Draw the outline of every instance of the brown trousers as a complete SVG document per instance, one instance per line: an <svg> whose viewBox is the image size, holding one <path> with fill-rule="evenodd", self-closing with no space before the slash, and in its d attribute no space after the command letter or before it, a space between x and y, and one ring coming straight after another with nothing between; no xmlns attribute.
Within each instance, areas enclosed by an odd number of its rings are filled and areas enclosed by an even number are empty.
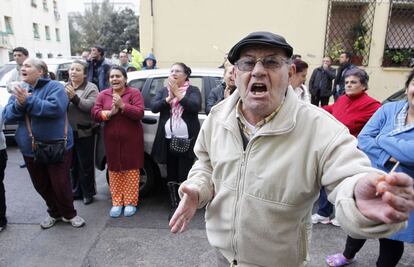
<svg viewBox="0 0 414 267"><path fill-rule="evenodd" d="M72 155L72 150L67 150L65 154L63 163L53 164L47 164L35 163L33 157L28 157L24 156L24 159L33 184L35 189L45 201L48 208L47 211L51 217L58 218L62 216L67 219L71 219L77 215L75 208L74 210L72 191L69 172L70 170Z"/></svg>

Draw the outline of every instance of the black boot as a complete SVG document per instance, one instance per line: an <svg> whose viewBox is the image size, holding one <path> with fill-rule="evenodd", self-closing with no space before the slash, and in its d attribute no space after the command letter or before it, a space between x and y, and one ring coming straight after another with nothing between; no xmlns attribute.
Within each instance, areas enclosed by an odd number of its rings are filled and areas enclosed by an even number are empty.
<svg viewBox="0 0 414 267"><path fill-rule="evenodd" d="M178 194L178 189L180 184L176 182L168 182L167 185L169 193L171 205L168 220L169 222L170 220L178 206L180 199L179 195Z"/></svg>

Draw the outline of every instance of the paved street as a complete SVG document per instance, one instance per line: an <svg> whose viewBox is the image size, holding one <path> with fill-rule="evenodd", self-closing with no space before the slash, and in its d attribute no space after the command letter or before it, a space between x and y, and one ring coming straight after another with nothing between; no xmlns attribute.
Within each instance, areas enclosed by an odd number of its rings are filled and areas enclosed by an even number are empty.
<svg viewBox="0 0 414 267"><path fill-rule="evenodd" d="M93 204L85 206L79 201L75 202L79 215L86 219L87 225L80 229L74 229L69 225L61 222L49 230L40 230L39 223L46 215L46 209L43 201L33 188L26 169L18 168L23 159L16 147L8 147L9 158L5 181L9 223L7 229L0 233L0 266L14 267L37 266L47 267L52 266L72 267L100 266L215 266L215 252L209 245L205 234L202 210L198 213L191 225L191 229L182 235L174 235L170 233L167 224L168 208L168 200L165 193L160 192L141 200L137 214L130 218L113 219L109 217L108 212L111 205L109 192L103 172L97 173L98 194ZM342 251L346 236L341 229L333 226L316 225L313 230L310 267L325 266L323 256ZM370 239L358 255L356 263L349 266L375 266L375 261L378 249L378 242ZM406 249L399 266L414 266L414 245L406 245Z"/></svg>

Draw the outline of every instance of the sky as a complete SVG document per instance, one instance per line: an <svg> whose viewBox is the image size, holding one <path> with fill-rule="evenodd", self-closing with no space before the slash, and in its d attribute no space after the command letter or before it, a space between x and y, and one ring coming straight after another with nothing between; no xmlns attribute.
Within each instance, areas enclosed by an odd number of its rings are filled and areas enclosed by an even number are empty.
<svg viewBox="0 0 414 267"><path fill-rule="evenodd" d="M84 10L84 3L83 5L84 0L72 0L68 1L64 1L66 5L66 11L69 12L83 12Z"/></svg>
<svg viewBox="0 0 414 267"><path fill-rule="evenodd" d="M66 4L66 11L67 13L72 12L83 12L84 10L84 4L85 0L67 0L63 2ZM137 2L137 6L139 6L140 1L134 0ZM85 2L91 2L91 0L89 0ZM113 1L116 2L118 1ZM120 2L122 2L121 0Z"/></svg>

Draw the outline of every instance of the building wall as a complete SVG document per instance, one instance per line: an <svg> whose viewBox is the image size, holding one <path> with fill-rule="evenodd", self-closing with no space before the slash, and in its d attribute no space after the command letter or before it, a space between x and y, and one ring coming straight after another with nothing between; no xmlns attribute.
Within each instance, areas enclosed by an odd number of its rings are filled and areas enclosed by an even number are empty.
<svg viewBox="0 0 414 267"><path fill-rule="evenodd" d="M70 57L70 46L68 20L63 0L57 0L57 11L56 15L60 19L56 19L55 12L53 5L53 0L47 0L48 11L44 10L42 0L36 0L37 7L33 7L30 0L2 0L0 3L0 31L5 31L5 25L4 16L12 17L13 34L7 35L7 45L0 48L0 65L9 62L8 54L15 46L22 46L28 49L30 55L34 56L38 53L42 54L42 58L47 58L49 53L56 57L59 55L66 57ZM39 39L34 38L33 29L33 23L39 24ZM45 28L46 24L50 29L50 40L46 40ZM60 41L57 41L55 31L57 27L60 32Z"/></svg>
<svg viewBox="0 0 414 267"><path fill-rule="evenodd" d="M225 53L239 40L252 31L264 30L282 34L294 48L294 53L301 54L303 59L310 65L308 79L315 67L319 66L323 55L327 18L328 0L263 0L256 2L249 0L212 0L208 1L198 0L141 0L140 13L140 46L143 53L153 52L157 58L160 67L169 67L173 62L182 61L193 67L214 67L221 64ZM369 65L365 68L370 75L369 94L378 99L384 99L398 89L402 88L409 69L391 68L382 68L381 63L384 46L389 7L389 1L377 0L370 53Z"/></svg>

